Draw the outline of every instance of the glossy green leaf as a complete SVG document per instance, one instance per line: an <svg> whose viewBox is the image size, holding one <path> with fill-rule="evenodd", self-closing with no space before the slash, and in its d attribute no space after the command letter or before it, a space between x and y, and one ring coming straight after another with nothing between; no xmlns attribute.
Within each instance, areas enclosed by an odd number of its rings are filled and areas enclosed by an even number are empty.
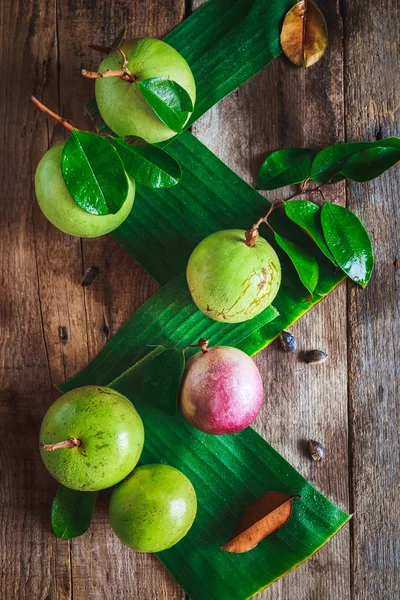
<svg viewBox="0 0 400 600"><path fill-rule="evenodd" d="M173 418L156 409L148 402L140 382L146 378L146 372L153 359L149 356L113 381L104 378L103 382L131 399L143 420L146 434L141 464L160 463L169 464L181 470L193 483L198 499L198 512L193 526L185 538L172 548L156 555L193 600L243 600L252 596L269 584L308 558L348 520L349 516L334 506L301 476L295 469L252 429L248 428L236 435L222 436L211 436L195 429L179 415ZM227 555L220 547L231 535L245 508L267 490L302 496L301 506L294 505L291 518L285 525L244 556Z"/></svg>
<svg viewBox="0 0 400 600"><path fill-rule="evenodd" d="M145 99L157 115L169 128L178 133L181 133L190 113L193 111L193 104L189 95L185 89L176 82L169 79L161 78L153 78L146 80L136 82L141 91Z"/></svg>
<svg viewBox="0 0 400 600"><path fill-rule="evenodd" d="M183 373L185 366L185 358L183 349L164 349L153 358L148 366L143 382L143 396L149 404L171 416L175 416L177 411L178 394Z"/></svg>
<svg viewBox="0 0 400 600"><path fill-rule="evenodd" d="M341 174L345 177L354 181L363 182L369 181L377 177L397 163L400 159L400 148L390 147L383 147L379 146L372 148L366 149L351 156L342 169Z"/></svg>
<svg viewBox="0 0 400 600"><path fill-rule="evenodd" d="M327 202L326 201L322 209L321 218L322 226L325 238L329 248L341 269L354 281L364 287L367 285L372 273L374 262L373 252L370 238L367 232L357 216L345 207Z"/></svg>
<svg viewBox="0 0 400 600"><path fill-rule="evenodd" d="M328 248L323 233L321 222L321 209L319 206L312 202L300 200L285 202L284 206L286 214L292 221L304 229L317 245L326 257L336 265L336 262Z"/></svg>
<svg viewBox="0 0 400 600"><path fill-rule="evenodd" d="M56 495L53 501L51 513L51 522L52 528L57 537L64 539L71 539L82 535L88 530L90 526L95 503L97 498L97 492L78 492L60 485L57 490Z"/></svg>
<svg viewBox="0 0 400 600"><path fill-rule="evenodd" d="M280 248L288 255L296 270L301 281L308 291L312 294L317 284L319 275L318 263L315 257L307 250L298 244L276 233L275 233L274 237Z"/></svg>
<svg viewBox="0 0 400 600"><path fill-rule="evenodd" d="M304 182L308 177L310 173L313 157L318 153L316 149L289 148L273 152L265 160L259 171L256 184L256 189L265 190L271 190L286 186Z"/></svg>
<svg viewBox="0 0 400 600"><path fill-rule="evenodd" d="M140 145L133 145L122 138L116 138L113 143L124 165L126 172L137 182L152 188L166 188L174 186L180 181L182 174L179 163L166 151L156 146L150 144Z"/></svg>
<svg viewBox="0 0 400 600"><path fill-rule="evenodd" d="M122 162L115 149L107 139L91 133L73 130L63 150L62 159L62 174L67 188L74 201L83 209L91 214L100 215L114 214L119 211L126 199L128 191L128 180Z"/></svg>
<svg viewBox="0 0 400 600"><path fill-rule="evenodd" d="M320 183L324 183L332 180L334 182L340 181L344 177L343 170L348 160L354 155L360 152L371 148L384 147L400 149L400 139L395 137L373 142L362 142L338 144L328 147L320 151L313 160L310 176L311 179Z"/></svg>

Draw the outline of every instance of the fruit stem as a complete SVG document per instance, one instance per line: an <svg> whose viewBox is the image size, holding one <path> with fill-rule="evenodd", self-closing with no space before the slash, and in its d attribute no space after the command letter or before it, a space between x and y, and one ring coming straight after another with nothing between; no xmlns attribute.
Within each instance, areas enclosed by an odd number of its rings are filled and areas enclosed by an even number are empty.
<svg viewBox="0 0 400 600"><path fill-rule="evenodd" d="M60 116L55 113L48 108L44 105L32 95L31 95L30 99L41 111L55 119L58 123L62 124L68 131L72 132L74 128L73 127L68 121L67 119Z"/></svg>
<svg viewBox="0 0 400 600"><path fill-rule="evenodd" d="M209 342L209 340L204 338L201 338L198 342L198 343L193 345L189 345L184 348L184 352L185 351L190 348L195 348L199 347L201 350L203 354L205 354L209 351L207 349Z"/></svg>
<svg viewBox="0 0 400 600"><path fill-rule="evenodd" d="M103 72L92 72L82 68L82 74L85 78L94 79L98 79L112 77L118 77L125 81L127 81L131 83L136 81L136 78L130 71L127 67L128 61L126 56L123 50L119 47L117 48L121 55L123 60L122 68L112 70L110 69Z"/></svg>
<svg viewBox="0 0 400 600"><path fill-rule="evenodd" d="M69 438L60 442L52 444L43 444L42 443L41 448L47 451L51 451L59 449L70 449L78 447L82 444L81 440L74 438L69 437Z"/></svg>

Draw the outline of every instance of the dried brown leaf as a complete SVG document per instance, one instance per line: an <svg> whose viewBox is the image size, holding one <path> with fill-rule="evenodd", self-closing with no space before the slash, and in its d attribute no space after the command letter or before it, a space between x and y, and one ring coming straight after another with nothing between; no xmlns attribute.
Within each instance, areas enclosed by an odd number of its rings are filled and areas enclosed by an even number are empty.
<svg viewBox="0 0 400 600"><path fill-rule="evenodd" d="M284 53L291 62L300 67L309 67L316 63L324 54L326 50L328 41L328 35L326 22L324 16L316 5L312 0L301 0L287 13L282 28L280 40L282 49Z"/></svg>
<svg viewBox="0 0 400 600"><path fill-rule="evenodd" d="M266 493L261 496L245 510L236 528L232 539L223 545L221 549L231 552L240 553L246 552L254 548L266 537L284 525L290 517L292 512L292 503L295 496L290 496L283 493L274 491Z"/></svg>

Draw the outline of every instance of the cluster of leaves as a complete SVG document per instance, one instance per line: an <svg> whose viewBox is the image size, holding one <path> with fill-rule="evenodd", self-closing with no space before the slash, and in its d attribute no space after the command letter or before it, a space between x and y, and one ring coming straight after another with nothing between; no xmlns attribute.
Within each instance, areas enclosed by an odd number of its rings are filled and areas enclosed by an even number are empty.
<svg viewBox="0 0 400 600"><path fill-rule="evenodd" d="M400 138L394 137L372 142L361 142L336 144L321 150L313 148L291 148L275 151L268 156L261 167L256 184L256 189L263 190L271 190L290 185L299 184L311 180L321 184L336 183L346 178L359 182L365 182L376 178L400 160Z"/></svg>
<svg viewBox="0 0 400 600"><path fill-rule="evenodd" d="M120 210L127 196L128 184L126 174L139 183L152 188L166 188L174 186L180 181L182 174L180 165L168 152L137 137L120 138L110 134L103 136L74 129L64 148L62 159L62 173L68 190L75 202L87 212L98 215L114 214ZM146 101L164 124L177 133L181 133L189 115L193 110L193 104L188 92L177 83L169 79L157 77L142 81L136 81L129 84L139 87ZM106 52L119 48L124 39L126 30L122 30L110 48L91 47ZM93 101L87 105L87 112L93 119L98 115L97 104Z"/></svg>
<svg viewBox="0 0 400 600"><path fill-rule="evenodd" d="M322 150L307 148L290 148L271 153L264 162L259 172L256 184L256 189L271 190L290 185L305 184L311 180L319 184L316 189L320 189L323 185L336 183L346 178L360 182L368 181L380 175L400 160L400 138L389 138L374 142L336 144ZM326 259L345 272L353 280L365 288L371 276L374 262L371 242L367 232L356 215L344 207L325 201L322 208L314 203L303 200L281 202L288 218L303 229L315 243ZM289 257L296 269L301 281L310 293L324 294L323 290L318 288L319 268L314 253L278 234L274 233L276 243Z"/></svg>
<svg viewBox="0 0 400 600"><path fill-rule="evenodd" d="M139 138L120 138L106 137L93 133L81 131L74 129L64 148L62 158L62 174L68 190L74 200L81 208L90 213L98 215L115 214L120 210L127 197L128 187L127 175L137 182L153 188L166 188L177 184L181 178L181 168L177 160L164 150L158 147L147 143Z"/></svg>
<svg viewBox="0 0 400 600"><path fill-rule="evenodd" d="M363 287L367 285L372 273L374 262L372 246L367 232L357 216L345 207L325 201L322 207L312 202L304 200L282 202L287 217L301 228L316 244L326 259L332 263L335 268L339 268L354 281ZM319 263L314 253L299 244L292 241L275 232L274 236L277 244L288 256L295 268L301 281L311 295L315 293L322 295L326 293L323 288L319 287Z"/></svg>

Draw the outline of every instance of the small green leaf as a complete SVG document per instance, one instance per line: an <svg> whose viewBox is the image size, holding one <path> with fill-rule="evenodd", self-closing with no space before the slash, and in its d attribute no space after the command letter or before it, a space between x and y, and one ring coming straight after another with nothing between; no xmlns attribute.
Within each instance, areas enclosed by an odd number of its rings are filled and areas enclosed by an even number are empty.
<svg viewBox="0 0 400 600"><path fill-rule="evenodd" d="M317 245L324 255L332 262L336 265L336 262L329 249L325 241L322 228L320 214L321 216L321 208L313 202L299 200L297 201L284 202L285 211L288 218L305 230Z"/></svg>
<svg viewBox="0 0 400 600"><path fill-rule="evenodd" d="M157 115L169 128L178 133L181 133L189 115L193 110L193 104L189 95L185 89L177 83L171 80L163 78L152 78L137 83L145 99Z"/></svg>
<svg viewBox="0 0 400 600"><path fill-rule="evenodd" d="M117 138L113 142L128 174L138 182L152 188L166 188L171 187L179 183L182 175L180 165L170 154L158 147L150 144L142 145L131 145L127 139Z"/></svg>
<svg viewBox="0 0 400 600"><path fill-rule="evenodd" d="M372 274L374 262L373 252L370 238L364 227L356 215L346 208L329 202L325 202L321 214L321 221L324 234L327 244L341 269L354 281L365 288Z"/></svg>
<svg viewBox="0 0 400 600"><path fill-rule="evenodd" d="M125 38L126 32L126 27L124 27L119 33L112 43L111 46L111 50L118 48L121 45Z"/></svg>
<svg viewBox="0 0 400 600"><path fill-rule="evenodd" d="M256 189L267 190L271 190L290 185L301 183L307 179L309 175L313 159L317 152L316 149L287 148L289 149L278 150L272 153L267 157L259 171L256 184Z"/></svg>
<svg viewBox="0 0 400 600"><path fill-rule="evenodd" d="M52 528L57 537L64 539L71 539L83 535L90 527L93 511L97 496L97 492L82 492L70 489L60 485L57 490L56 495L53 501L51 513L51 522Z"/></svg>
<svg viewBox="0 0 400 600"><path fill-rule="evenodd" d="M147 368L143 378L143 394L147 402L171 416L175 416L177 411L177 402L180 385L185 365L185 358L183 349L166 349L158 354L152 359Z"/></svg>
<svg viewBox="0 0 400 600"><path fill-rule="evenodd" d="M276 233L274 235L277 243L283 251L287 254L294 266L298 274L301 281L308 291L312 294L318 284L319 270L317 261L313 255L301 246Z"/></svg>
<svg viewBox="0 0 400 600"><path fill-rule="evenodd" d="M340 174L354 181L365 182L373 179L377 177L397 163L400 159L400 148L388 147L379 147L381 146L363 150L351 156L342 169Z"/></svg>
<svg viewBox="0 0 400 600"><path fill-rule="evenodd" d="M400 149L400 138L393 137L373 142L347 143L332 145L320 151L314 158L311 169L310 178L316 182L323 183L331 181L336 183L344 178L343 169L350 158L354 155L367 149L379 147L391 147Z"/></svg>
<svg viewBox="0 0 400 600"><path fill-rule="evenodd" d="M63 150L62 159L62 173L66 186L74 201L83 209L91 214L100 215L115 214L120 210L127 197L128 189L128 180L122 162L115 149L107 139L91 133L73 130Z"/></svg>

